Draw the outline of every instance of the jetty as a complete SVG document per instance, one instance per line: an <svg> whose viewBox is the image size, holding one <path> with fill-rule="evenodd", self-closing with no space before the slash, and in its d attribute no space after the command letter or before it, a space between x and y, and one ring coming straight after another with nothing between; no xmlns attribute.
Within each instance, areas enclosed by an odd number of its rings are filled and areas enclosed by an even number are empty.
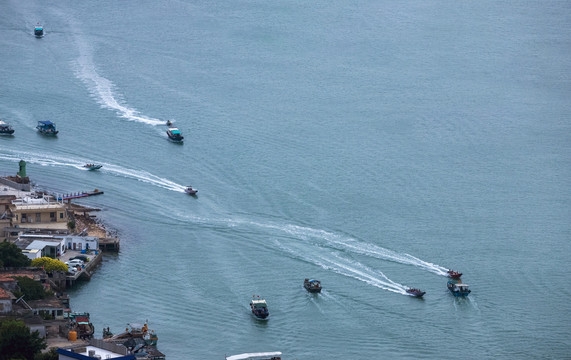
<svg viewBox="0 0 571 360"><path fill-rule="evenodd" d="M69 202L73 199L75 199L92 196L104 194L104 192L97 189L92 190L94 191L83 191L74 193L64 194L54 194L56 193L51 194L54 198L60 201L65 200Z"/></svg>

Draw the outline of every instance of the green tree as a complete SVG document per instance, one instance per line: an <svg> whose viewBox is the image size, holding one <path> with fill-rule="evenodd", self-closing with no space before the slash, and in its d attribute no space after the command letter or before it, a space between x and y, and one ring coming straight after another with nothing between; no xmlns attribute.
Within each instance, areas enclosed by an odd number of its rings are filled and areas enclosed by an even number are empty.
<svg viewBox="0 0 571 360"><path fill-rule="evenodd" d="M66 272L68 269L67 265L61 261L56 259L54 259L47 257L42 257L34 259L31 262L31 266L38 267L43 267L46 272L61 271L62 271Z"/></svg>
<svg viewBox="0 0 571 360"><path fill-rule="evenodd" d="M14 295L18 297L25 295L24 300L33 300L42 299L46 297L46 293L43 285L39 282L34 280L27 277L16 277L19 286L21 291L19 292L15 292Z"/></svg>
<svg viewBox="0 0 571 360"><path fill-rule="evenodd" d="M34 360L34 356L47 347L46 342L42 339L37 331L31 333L29 328L22 321L10 320L6 320L1 322L0 323L0 360L24 359L29 360Z"/></svg>
<svg viewBox="0 0 571 360"><path fill-rule="evenodd" d="M6 267L25 267L30 265L30 261L21 251L17 246L9 242L5 241L0 243L0 260L4 265Z"/></svg>

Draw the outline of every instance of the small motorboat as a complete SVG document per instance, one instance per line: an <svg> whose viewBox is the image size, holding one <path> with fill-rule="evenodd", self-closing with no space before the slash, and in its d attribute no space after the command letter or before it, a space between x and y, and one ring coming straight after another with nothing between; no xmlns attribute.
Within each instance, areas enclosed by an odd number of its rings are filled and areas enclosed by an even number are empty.
<svg viewBox="0 0 571 360"><path fill-rule="evenodd" d="M43 26L41 26L38 22L34 30L34 35L37 37L42 37L44 34Z"/></svg>
<svg viewBox="0 0 571 360"><path fill-rule="evenodd" d="M263 320L267 320L269 317L269 312L266 301L258 296L257 297L254 295L252 300L250 302L250 306L252 314L258 319Z"/></svg>
<svg viewBox="0 0 571 360"><path fill-rule="evenodd" d="M45 135L57 135L59 131L57 130L56 129L55 123L54 123L50 121L38 121L36 128L39 132Z"/></svg>
<svg viewBox="0 0 571 360"><path fill-rule="evenodd" d="M103 166L99 164L85 164L84 167L85 168L88 170L97 170L101 168Z"/></svg>
<svg viewBox="0 0 571 360"><path fill-rule="evenodd" d="M414 297L423 297L423 295L427 292L422 291L419 289L414 288L410 288L406 290L407 294Z"/></svg>
<svg viewBox="0 0 571 360"><path fill-rule="evenodd" d="M454 279L459 279L462 275L462 273L451 270L448 270L447 273L448 277Z"/></svg>
<svg viewBox="0 0 571 360"><path fill-rule="evenodd" d="M192 188L192 186L187 186L189 187L186 187L184 191L186 191L184 192L190 195L197 195L195 194L199 191L196 189Z"/></svg>
<svg viewBox="0 0 571 360"><path fill-rule="evenodd" d="M320 293L322 288L319 280L311 279L306 278L303 285L306 290L312 293Z"/></svg>
<svg viewBox="0 0 571 360"><path fill-rule="evenodd" d="M471 291L471 290L468 289L468 285L463 283L456 283L452 281L448 281L447 285L448 289L453 295L457 297L460 296L468 296Z"/></svg>
<svg viewBox="0 0 571 360"><path fill-rule="evenodd" d="M0 121L0 135L11 135L14 133L14 129L8 124L5 122L1 120Z"/></svg>
<svg viewBox="0 0 571 360"><path fill-rule="evenodd" d="M166 132L170 140L174 142L182 142L184 138L182 135L181 131L177 128L173 127L169 127L169 128Z"/></svg>

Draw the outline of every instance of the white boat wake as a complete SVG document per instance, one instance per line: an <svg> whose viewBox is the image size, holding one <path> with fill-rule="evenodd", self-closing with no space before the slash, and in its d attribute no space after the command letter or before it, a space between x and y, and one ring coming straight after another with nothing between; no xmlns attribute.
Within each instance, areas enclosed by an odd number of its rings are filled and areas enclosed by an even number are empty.
<svg viewBox="0 0 571 360"><path fill-rule="evenodd" d="M312 263L327 270L362 281L370 285L389 291L405 295L409 295L406 292L407 287L391 280L382 272L371 269L360 263L350 260L332 252L330 257L326 256L319 252L311 252L311 256L306 255L306 252L302 250L296 250L278 241L275 241L279 248L288 253L295 258L299 258L307 262Z"/></svg>
<svg viewBox="0 0 571 360"><path fill-rule="evenodd" d="M138 122L156 126L157 125L165 125L166 121L143 115L138 111L125 104L121 99L121 95L115 90L115 86L112 81L102 76L98 73L93 61L93 50L81 32L75 24L71 24L74 29L75 38L79 52L79 56L72 64L76 77L82 81L87 87L95 100L103 107L115 111L117 115L130 121Z"/></svg>
<svg viewBox="0 0 571 360"><path fill-rule="evenodd" d="M73 159L52 155L47 157L45 153L40 154L31 152L20 152L16 153L0 153L0 160L4 160L11 161L16 163L23 160L31 164L36 164L42 166L67 167L72 167L80 170L89 171L83 167L87 163L92 161L88 159L83 159L79 158ZM101 162L102 168L98 171L135 180L153 185L168 190L184 193L186 186L177 183L172 181L155 175L143 170L138 170L126 168L122 166Z"/></svg>

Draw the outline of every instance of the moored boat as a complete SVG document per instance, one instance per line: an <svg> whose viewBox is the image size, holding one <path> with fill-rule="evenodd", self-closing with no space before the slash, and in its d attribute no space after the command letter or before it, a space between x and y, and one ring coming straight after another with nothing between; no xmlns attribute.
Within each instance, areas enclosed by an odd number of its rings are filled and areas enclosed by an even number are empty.
<svg viewBox="0 0 571 360"><path fill-rule="evenodd" d="M59 132L56 128L55 123L54 123L50 121L38 121L36 128L40 133L47 135L55 135Z"/></svg>
<svg viewBox="0 0 571 360"><path fill-rule="evenodd" d="M0 135L11 135L14 133L14 129L8 124L5 122L1 120L0 121Z"/></svg>
<svg viewBox="0 0 571 360"><path fill-rule="evenodd" d="M174 142L182 142L184 138L182 135L181 131L177 128L173 127L169 127L167 131L166 132L170 140Z"/></svg>
<svg viewBox="0 0 571 360"><path fill-rule="evenodd" d="M468 296L471 291L471 290L468 289L468 285L463 283L456 283L452 281L448 281L448 282L447 286L449 291L455 296Z"/></svg>
<svg viewBox="0 0 571 360"><path fill-rule="evenodd" d="M304 288L308 291L314 293L320 293L322 288L319 280L311 279L306 278L304 281Z"/></svg>
<svg viewBox="0 0 571 360"><path fill-rule="evenodd" d="M462 275L462 273L451 270L448 270L447 273L448 277L455 279L459 279Z"/></svg>
<svg viewBox="0 0 571 360"><path fill-rule="evenodd" d="M85 168L88 170L96 170L101 168L103 166L99 164L85 164L84 167Z"/></svg>
<svg viewBox="0 0 571 360"><path fill-rule="evenodd" d="M269 317L269 312L266 301L258 296L257 297L256 299L255 295L252 300L250 302L250 306L252 314L258 319L263 320L267 320Z"/></svg>
<svg viewBox="0 0 571 360"><path fill-rule="evenodd" d="M422 291L419 289L414 288L410 288L406 290L407 294L414 297L423 297L423 295L427 292Z"/></svg>
<svg viewBox="0 0 571 360"><path fill-rule="evenodd" d="M34 31L34 35L37 37L42 37L44 34L43 26L38 23L36 24Z"/></svg>
<svg viewBox="0 0 571 360"><path fill-rule="evenodd" d="M90 320L90 314L85 312L83 313L72 312L64 313L64 317L67 317L69 322L69 327L77 332L78 337L81 339L89 339L93 337L94 331L94 327Z"/></svg>
<svg viewBox="0 0 571 360"><path fill-rule="evenodd" d="M192 188L192 186L187 186L189 187L186 187L184 191L186 191L184 192L190 195L197 195L195 194L199 191L196 189Z"/></svg>

